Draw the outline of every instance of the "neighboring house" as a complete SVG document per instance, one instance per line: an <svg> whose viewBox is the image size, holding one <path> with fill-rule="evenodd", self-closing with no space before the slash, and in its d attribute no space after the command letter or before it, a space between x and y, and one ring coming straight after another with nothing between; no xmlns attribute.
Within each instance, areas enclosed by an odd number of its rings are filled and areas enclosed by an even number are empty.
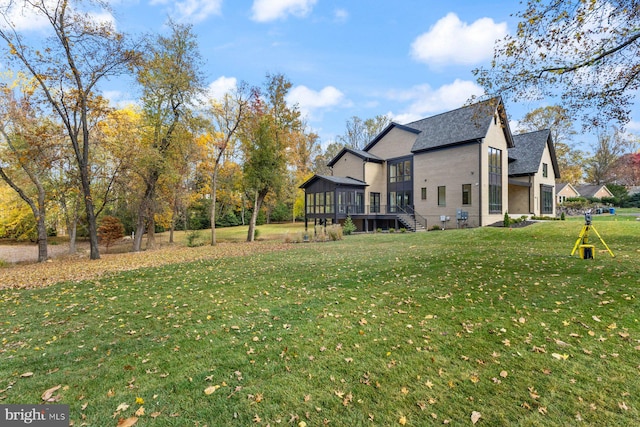
<svg viewBox="0 0 640 427"><path fill-rule="evenodd" d="M599 185L577 185L575 188L579 193L581 197L590 198L596 198L600 199L610 197L614 197L613 193L603 184Z"/></svg>
<svg viewBox="0 0 640 427"><path fill-rule="evenodd" d="M576 198L580 197L580 193L578 192L574 186L569 183L557 183L555 188L556 194L557 204L563 204L567 199Z"/></svg>
<svg viewBox="0 0 640 427"><path fill-rule="evenodd" d="M511 134L504 105L499 97L404 125L391 123L362 150L344 148L329 164L333 176L316 175L301 185L305 192L305 222L312 220L314 224L340 223L350 216L360 231L405 227L409 229L429 228L435 225L453 228L460 226L484 226L502 221L506 212L513 216L524 214L555 215L555 179L559 177L555 153L549 132L545 131L515 136Z"/></svg>

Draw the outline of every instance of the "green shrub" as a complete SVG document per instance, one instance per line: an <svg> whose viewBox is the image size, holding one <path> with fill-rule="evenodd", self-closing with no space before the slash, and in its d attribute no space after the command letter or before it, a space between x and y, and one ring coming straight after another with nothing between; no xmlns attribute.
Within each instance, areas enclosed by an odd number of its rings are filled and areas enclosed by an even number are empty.
<svg viewBox="0 0 640 427"><path fill-rule="evenodd" d="M400 227L400 232L402 233L406 233L407 229L403 227L401 229Z"/></svg>
<svg viewBox="0 0 640 427"><path fill-rule="evenodd" d="M187 233L186 237L187 241L187 246L190 247L196 247L201 246L205 243L199 242L201 235L200 231L198 230L192 230Z"/></svg>
<svg viewBox="0 0 640 427"><path fill-rule="evenodd" d="M441 230L441 227L438 225L434 225L429 229L433 231L440 230Z"/></svg>
<svg viewBox="0 0 640 427"><path fill-rule="evenodd" d="M376 231L378 233L382 233L382 228L377 228Z"/></svg>
<svg viewBox="0 0 640 427"><path fill-rule="evenodd" d="M511 218L509 217L508 212L505 212L503 222L504 227L509 227L512 222Z"/></svg>
<svg viewBox="0 0 640 427"><path fill-rule="evenodd" d="M560 220L564 221L566 219L565 214L565 212L562 212L560 218Z"/></svg>
<svg viewBox="0 0 640 427"><path fill-rule="evenodd" d="M345 235L350 235L354 232L357 231L357 228L353 222L350 216L348 216L345 221L343 228L343 231Z"/></svg>

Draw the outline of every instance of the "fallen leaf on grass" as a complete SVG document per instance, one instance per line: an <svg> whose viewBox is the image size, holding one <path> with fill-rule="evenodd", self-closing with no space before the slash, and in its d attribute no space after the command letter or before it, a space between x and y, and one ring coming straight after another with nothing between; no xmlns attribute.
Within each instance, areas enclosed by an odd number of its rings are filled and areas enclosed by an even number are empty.
<svg viewBox="0 0 640 427"><path fill-rule="evenodd" d="M61 388L61 385L57 385L47 390L41 395L41 399L46 402L52 402L60 400L60 396L53 396L54 392Z"/></svg>
<svg viewBox="0 0 640 427"><path fill-rule="evenodd" d="M32 372L26 372L22 374L19 376L22 378L28 378L34 375L34 373Z"/></svg>
<svg viewBox="0 0 640 427"><path fill-rule="evenodd" d="M204 392L206 395L210 395L214 393L214 392L220 388L220 385L212 385L214 386L210 386L205 389Z"/></svg>
<svg viewBox="0 0 640 427"><path fill-rule="evenodd" d="M559 360L566 360L570 357L569 356L568 354L564 354L552 353L552 357L553 357Z"/></svg>
<svg viewBox="0 0 640 427"><path fill-rule="evenodd" d="M128 427L132 426L137 423L138 419L137 417L129 417L131 418L124 419L120 419L117 425L117 427Z"/></svg>
<svg viewBox="0 0 640 427"><path fill-rule="evenodd" d="M130 406L126 403L120 403L116 409L117 413L118 412L126 411L129 407Z"/></svg>
<svg viewBox="0 0 640 427"><path fill-rule="evenodd" d="M139 410L136 410L135 415L139 417L145 415L145 410L143 406L142 406L137 409Z"/></svg>
<svg viewBox="0 0 640 427"><path fill-rule="evenodd" d="M481 417L481 413L477 412L478 411L473 411L471 415L471 420L474 425L478 422Z"/></svg>
<svg viewBox="0 0 640 427"><path fill-rule="evenodd" d="M407 423L407 418L405 416L401 416L398 421L400 425L406 425Z"/></svg>

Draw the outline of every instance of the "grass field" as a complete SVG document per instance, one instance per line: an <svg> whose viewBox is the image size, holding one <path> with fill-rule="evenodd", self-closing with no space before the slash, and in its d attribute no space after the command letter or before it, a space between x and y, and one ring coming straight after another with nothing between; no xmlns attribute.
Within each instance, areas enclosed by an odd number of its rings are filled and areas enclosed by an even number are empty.
<svg viewBox="0 0 640 427"><path fill-rule="evenodd" d="M57 403L69 404L74 426L113 426L126 422L141 426L306 426L476 425L564 426L573 425L624 426L640 423L640 326L637 313L640 281L640 221L609 221L596 218L593 223L616 256L612 258L593 235L597 255L593 261L569 256L583 224L577 221L547 222L518 229L488 228L417 233L355 235L338 242L291 244L289 250L198 261L116 273L77 283L67 282L39 289L1 291L0 403L40 403L46 390Z"/></svg>

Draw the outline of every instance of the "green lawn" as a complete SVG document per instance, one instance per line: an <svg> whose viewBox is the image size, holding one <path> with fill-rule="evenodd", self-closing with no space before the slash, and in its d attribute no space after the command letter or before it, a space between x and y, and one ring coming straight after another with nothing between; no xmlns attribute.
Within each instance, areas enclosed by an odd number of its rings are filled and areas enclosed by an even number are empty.
<svg viewBox="0 0 640 427"><path fill-rule="evenodd" d="M3 311L0 320L0 403L40 403L43 391L58 385L59 403L69 404L74 425L113 426L138 412L137 426L246 426L251 425L340 426L472 424L471 416L481 414L477 425L565 426L572 425L622 426L640 423L640 326L637 315L640 280L640 221L600 221L598 216L593 223L616 256L612 258L593 235L597 258L588 261L569 256L582 226L578 221L552 221L518 229L493 228L347 236L339 242L292 244L289 251L174 265L115 274L94 281L61 284L40 290L0 290Z"/></svg>

